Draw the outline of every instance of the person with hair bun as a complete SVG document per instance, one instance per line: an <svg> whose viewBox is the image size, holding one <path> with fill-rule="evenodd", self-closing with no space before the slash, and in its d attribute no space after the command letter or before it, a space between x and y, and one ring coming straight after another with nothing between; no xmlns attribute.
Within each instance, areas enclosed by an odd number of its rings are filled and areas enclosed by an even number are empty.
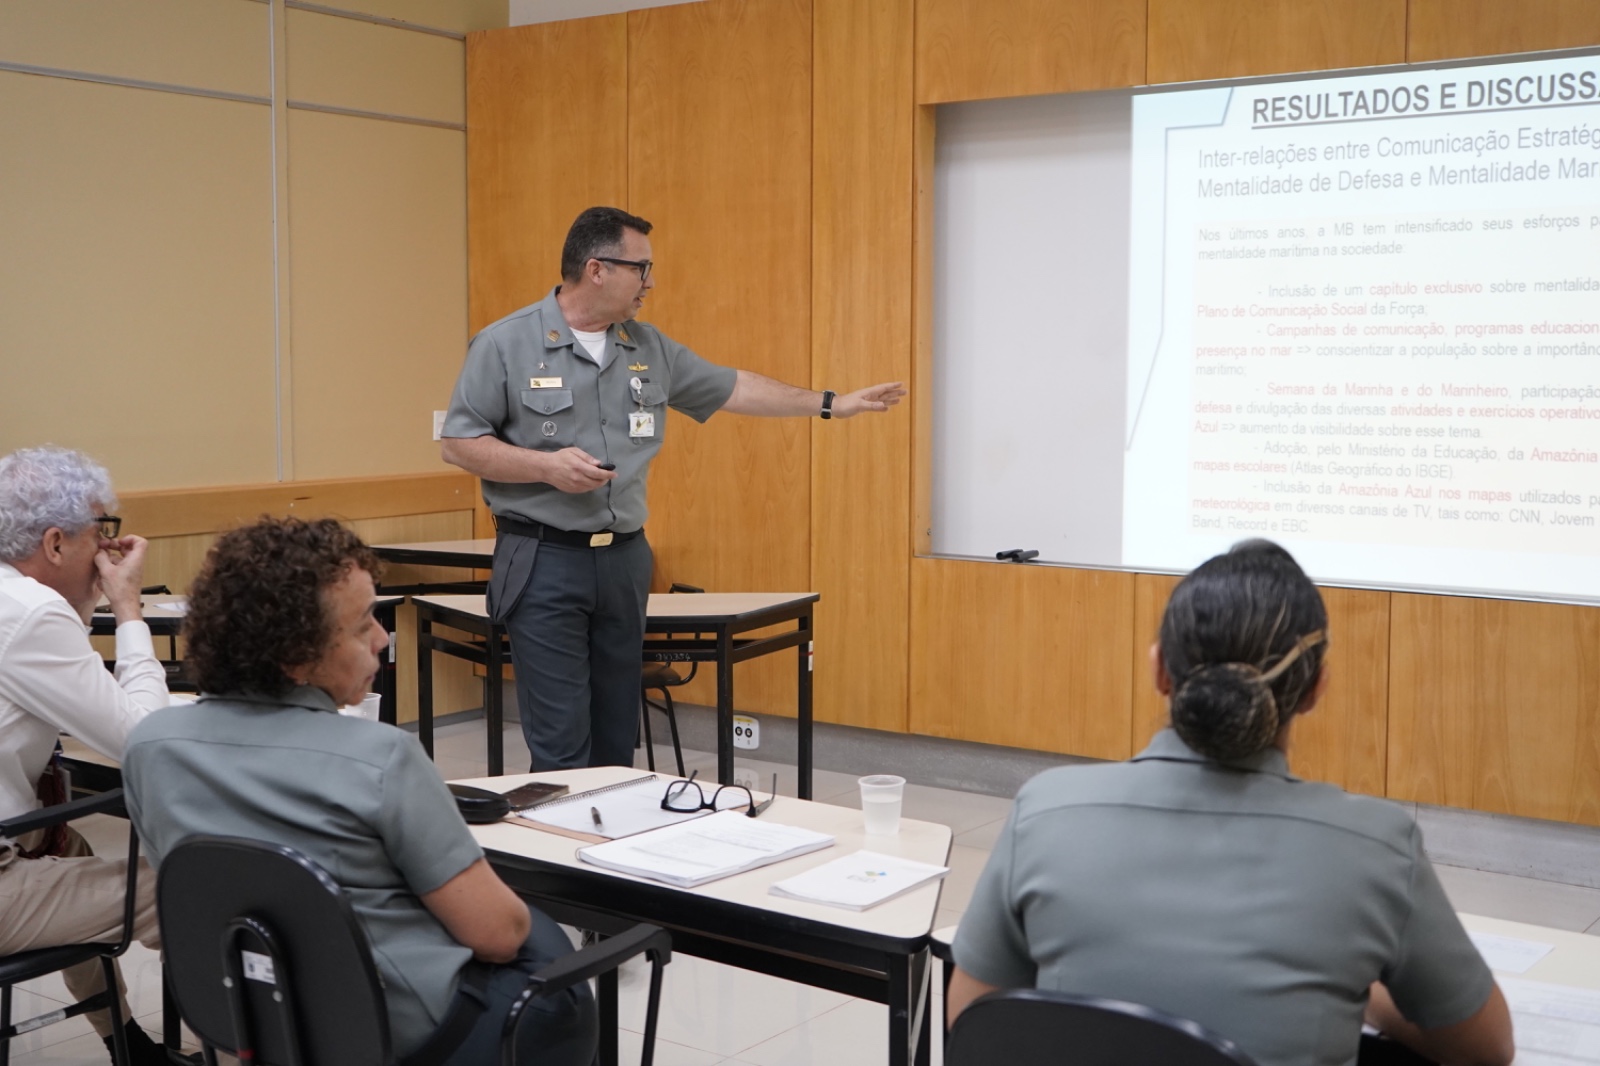
<svg viewBox="0 0 1600 1066"><path fill-rule="evenodd" d="M1292 777L1287 759L1294 722L1315 707L1327 684L1328 618L1318 590L1283 547L1260 540L1242 543L1198 567L1172 591L1150 659L1155 687L1169 702L1170 725L1130 762L1057 768L1024 785L959 926L947 1010L952 1019L981 995L1005 987L1038 987L1138 1003L1192 1020L1235 1042L1261 1066L1350 1066L1357 1058L1363 1019L1430 1060L1475 1066L1505 1066L1514 1056L1509 1011L1490 971L1461 926L1423 849L1419 828L1402 806Z"/></svg>
<svg viewBox="0 0 1600 1066"><path fill-rule="evenodd" d="M503 1022L531 973L573 947L552 919L522 902L489 865L416 737L390 725L336 713L339 706L361 703L373 680L389 636L373 616L379 561L358 537L334 520L265 519L223 535L212 548L192 586L184 627L188 663L203 694L197 704L156 711L132 731L123 761L129 809L156 867L183 840L196 834L241 837L294 847L319 865L341 886L368 938L383 985L396 1058L417 1056L452 1066L498 1063ZM588 1066L596 1049L597 1021L592 993L583 984L531 1001L517 1030L518 1061L550 1066Z"/></svg>

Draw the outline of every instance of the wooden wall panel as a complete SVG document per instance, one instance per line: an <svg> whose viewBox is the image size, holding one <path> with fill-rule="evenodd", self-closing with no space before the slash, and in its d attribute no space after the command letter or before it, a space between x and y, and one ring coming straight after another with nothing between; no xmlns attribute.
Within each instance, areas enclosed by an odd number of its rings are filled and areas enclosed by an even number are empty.
<svg viewBox="0 0 1600 1066"><path fill-rule="evenodd" d="M287 93L290 100L453 123L464 122L464 50L460 40L293 8L286 11Z"/></svg>
<svg viewBox="0 0 1600 1066"><path fill-rule="evenodd" d="M1321 703L1296 723L1289 760L1293 771L1302 777L1334 783L1352 791L1381 796L1386 794L1387 707L1391 593L1323 587L1322 594L1329 616L1330 647L1326 661L1329 685Z"/></svg>
<svg viewBox="0 0 1600 1066"><path fill-rule="evenodd" d="M79 0L65 4L55 0L8 0L0 5L0 60L267 97L272 91L268 53L268 5L231 0L142 0L134 5L123 0Z"/></svg>
<svg viewBox="0 0 1600 1066"><path fill-rule="evenodd" d="M1318 707L1298 720L1293 733L1290 760L1292 771L1303 778L1331 782L1349 790L1382 796L1385 792L1389 623L1389 593L1324 587L1321 591L1329 616L1331 647L1326 663L1330 679L1327 693ZM1148 658L1149 645L1156 641L1166 602L1179 579L1171 575L1140 575L1135 580L1132 656L1133 722L1132 749L1140 751L1154 733L1167 725L1166 702L1154 690Z"/></svg>
<svg viewBox="0 0 1600 1066"><path fill-rule="evenodd" d="M1169 719L1166 700L1155 690L1149 659L1149 647L1158 640L1160 624L1170 594L1181 578L1174 575L1137 574L1135 578L1133 629L1131 648L1131 680L1133 704L1131 750L1135 752L1142 750L1156 732L1167 726Z"/></svg>
<svg viewBox="0 0 1600 1066"><path fill-rule="evenodd" d="M1393 798L1534 817L1600 825L1600 608L1395 593L1393 598L1389 700L1388 793Z"/></svg>
<svg viewBox="0 0 1600 1066"><path fill-rule="evenodd" d="M1600 45L1600 5L1591 0L1521 0L1513 5L1502 0L1410 0L1407 60L1414 62Z"/></svg>
<svg viewBox="0 0 1600 1066"><path fill-rule="evenodd" d="M1406 0L1221 0L1149 0L1148 79L1151 84L1400 63L1406 58Z"/></svg>
<svg viewBox="0 0 1600 1066"><path fill-rule="evenodd" d="M912 0L815 0L812 292L827 296L812 301L811 387L845 391L875 382L911 379L912 217ZM811 569L813 585L822 595L817 616L815 707L820 719L880 729L905 731L909 554L905 535L909 516L911 409L904 405L888 414L816 425L812 437Z"/></svg>
<svg viewBox="0 0 1600 1066"><path fill-rule="evenodd" d="M286 465L299 480L445 470L431 435L433 411L446 408L466 342L466 287L464 133L452 130L298 110L289 113L291 288L293 307L287 396L294 418ZM423 35L390 29L410 38Z"/></svg>
<svg viewBox="0 0 1600 1066"><path fill-rule="evenodd" d="M1134 575L1119 572L917 558L912 564L910 722L911 732L1114 760L1129 757L1132 707L1131 674L1125 667L1132 655Z"/></svg>
<svg viewBox="0 0 1600 1066"><path fill-rule="evenodd" d="M628 206L627 17L614 15L470 34L467 41L469 315L471 332L541 298L558 282L561 249L569 224L587 206ZM581 77L571 59L582 56Z"/></svg>
<svg viewBox="0 0 1600 1066"><path fill-rule="evenodd" d="M916 102L923 104L1131 86L1145 81L1146 0L916 0Z"/></svg>
<svg viewBox="0 0 1600 1066"><path fill-rule="evenodd" d="M263 480L275 476L272 164L266 106L7 72L0 74L0 343L0 453L48 442L84 450L101 460L125 489Z"/></svg>
<svg viewBox="0 0 1600 1066"><path fill-rule="evenodd" d="M658 280L643 317L709 359L798 384L810 382L811 24L809 0L710 0L628 14L629 208L656 224L651 236ZM676 580L722 591L810 589L810 424L805 419L753 419L721 414L702 427L673 412L668 418L667 443L651 474L650 536L656 552L656 588ZM741 668L740 707L793 713L793 663L775 656ZM709 703L711 688L697 682L686 698Z"/></svg>

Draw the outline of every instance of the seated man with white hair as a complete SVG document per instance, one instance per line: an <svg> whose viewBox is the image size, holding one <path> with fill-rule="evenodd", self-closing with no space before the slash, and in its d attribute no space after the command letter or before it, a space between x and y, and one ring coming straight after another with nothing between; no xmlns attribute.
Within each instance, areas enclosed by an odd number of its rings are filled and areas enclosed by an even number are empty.
<svg viewBox="0 0 1600 1066"><path fill-rule="evenodd" d="M40 806L42 796L54 803L66 799L52 757L62 730L109 758L120 760L129 731L151 711L170 703L164 668L155 656L150 632L141 615L140 588L147 543L137 536L120 536L120 520L106 514L116 503L107 471L82 453L54 447L18 450L0 460L0 819L24 815ZM0 841L0 955L67 944L117 939L120 935L126 887L126 863L96 858L76 831L62 825L42 832L37 840ZM108 671L88 639L87 624L103 592L117 623L115 675ZM124 999L125 1032L133 1066L155 1066L168 1062L166 1053L132 1019ZM144 868L133 933L148 946L158 947L152 875ZM100 964L92 962L63 971L69 993L81 1000L103 988ZM95 1031L111 1046L109 1011L88 1014Z"/></svg>

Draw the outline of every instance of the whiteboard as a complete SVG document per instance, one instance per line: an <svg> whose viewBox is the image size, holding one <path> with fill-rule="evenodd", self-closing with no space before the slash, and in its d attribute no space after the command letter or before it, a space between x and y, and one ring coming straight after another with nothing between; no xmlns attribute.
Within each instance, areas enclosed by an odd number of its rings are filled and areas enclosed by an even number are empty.
<svg viewBox="0 0 1600 1066"><path fill-rule="evenodd" d="M931 541L935 554L982 556L1017 547L1041 550L1041 559L1109 567L1120 564L1128 289L1131 95L1096 93L952 104L939 108L935 163L934 224Z"/></svg>

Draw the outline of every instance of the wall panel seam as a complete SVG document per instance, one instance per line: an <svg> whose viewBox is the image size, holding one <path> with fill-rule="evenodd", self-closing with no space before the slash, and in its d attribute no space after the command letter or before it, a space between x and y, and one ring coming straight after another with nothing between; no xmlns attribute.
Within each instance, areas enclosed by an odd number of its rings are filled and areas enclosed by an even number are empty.
<svg viewBox="0 0 1600 1066"><path fill-rule="evenodd" d="M467 126L462 122L454 122L337 106L320 104L307 101L288 100L285 106L291 109L415 125L465 132Z"/></svg>
<svg viewBox="0 0 1600 1066"><path fill-rule="evenodd" d="M381 16L298 0L285 0L285 8L362 22L462 41L466 39L465 33Z"/></svg>
<svg viewBox="0 0 1600 1066"><path fill-rule="evenodd" d="M62 68L40 66L0 60L0 71L136 89L251 104L271 105L270 97L130 78Z"/></svg>

